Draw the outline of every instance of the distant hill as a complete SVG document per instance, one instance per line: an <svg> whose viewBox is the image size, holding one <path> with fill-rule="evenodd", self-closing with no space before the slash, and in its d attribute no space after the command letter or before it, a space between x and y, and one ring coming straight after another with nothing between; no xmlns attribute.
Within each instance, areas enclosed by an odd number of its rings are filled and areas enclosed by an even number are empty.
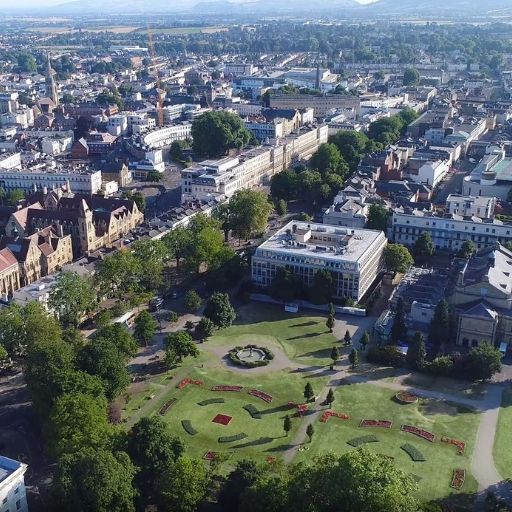
<svg viewBox="0 0 512 512"><path fill-rule="evenodd" d="M396 14L413 11L419 14L446 13L457 15L457 13L466 14L470 13L481 14L502 10L508 12L512 11L512 0L410 0L378 0L377 2L366 7L370 11L377 13L387 12Z"/></svg>

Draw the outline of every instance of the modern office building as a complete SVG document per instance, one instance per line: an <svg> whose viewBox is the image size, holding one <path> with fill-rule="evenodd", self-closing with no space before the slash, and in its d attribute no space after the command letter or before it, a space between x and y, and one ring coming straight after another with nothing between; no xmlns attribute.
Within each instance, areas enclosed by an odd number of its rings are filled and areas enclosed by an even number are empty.
<svg viewBox="0 0 512 512"><path fill-rule="evenodd" d="M383 267L383 256L387 241L383 232L374 230L341 228L331 226L292 221L257 248L252 260L252 281L263 288L271 285L278 268L286 268L298 276L305 285L311 286L316 272L320 270L329 270L334 276L336 288L335 297L350 297L356 301L360 300L370 288L379 275Z"/></svg>
<svg viewBox="0 0 512 512"><path fill-rule="evenodd" d="M27 465L0 455L0 512L28 512L28 508L24 478L25 473L27 469Z"/></svg>

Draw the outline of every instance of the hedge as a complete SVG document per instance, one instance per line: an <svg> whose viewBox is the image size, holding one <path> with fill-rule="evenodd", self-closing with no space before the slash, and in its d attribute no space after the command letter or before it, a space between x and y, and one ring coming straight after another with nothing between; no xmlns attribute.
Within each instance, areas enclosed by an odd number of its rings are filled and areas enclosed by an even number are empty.
<svg viewBox="0 0 512 512"><path fill-rule="evenodd" d="M370 443L379 442L378 438L374 435L365 435L367 436L363 436L352 439L346 442L351 446L356 447L356 448L364 444Z"/></svg>
<svg viewBox="0 0 512 512"><path fill-rule="evenodd" d="M228 443L236 441L242 440L248 437L245 433L239 433L239 434L231 436L221 437L218 438L218 442L221 443Z"/></svg>
<svg viewBox="0 0 512 512"><path fill-rule="evenodd" d="M249 344L244 347L238 346L229 351L228 355L231 361L235 364L249 368L253 368L260 367L268 365L270 361L274 359L274 355L272 351L265 347L260 347L256 345ZM240 359L237 355L238 352L244 349L248 349L251 348L256 348L264 352L266 359L257 361L245 361Z"/></svg>
<svg viewBox="0 0 512 512"><path fill-rule="evenodd" d="M250 414L253 419L261 419L261 413L257 410L255 406L251 404L248 404L242 407Z"/></svg>
<svg viewBox="0 0 512 512"><path fill-rule="evenodd" d="M189 435L194 436L198 433L192 426L190 420L182 420L181 423L184 429Z"/></svg>
<svg viewBox="0 0 512 512"><path fill-rule="evenodd" d="M388 366L393 366L400 367L405 365L405 356L396 346L388 345L384 345L386 346L370 347L367 352L366 355L368 361L375 364L380 364Z"/></svg>
<svg viewBox="0 0 512 512"><path fill-rule="evenodd" d="M424 455L414 446L410 444L407 443L401 446L402 451L403 450L409 455L414 462L421 462L426 461L426 459Z"/></svg>
<svg viewBox="0 0 512 512"><path fill-rule="evenodd" d="M220 398L213 398L198 402L198 405L203 406L211 405L212 404L216 404L225 403L225 400L226 399L218 397Z"/></svg>

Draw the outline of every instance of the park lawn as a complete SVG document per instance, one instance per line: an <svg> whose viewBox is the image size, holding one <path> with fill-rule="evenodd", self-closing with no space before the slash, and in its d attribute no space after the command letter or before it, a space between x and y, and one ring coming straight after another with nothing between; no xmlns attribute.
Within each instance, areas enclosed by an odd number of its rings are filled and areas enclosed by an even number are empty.
<svg viewBox="0 0 512 512"><path fill-rule="evenodd" d="M498 426L497 428L493 452L494 460L498 471L503 478L512 478L512 450L510 449L512 442L512 432L510 428L512 421L512 389L508 389L503 392L502 402L499 414Z"/></svg>
<svg viewBox="0 0 512 512"><path fill-rule="evenodd" d="M263 462L268 456L280 457L293 438L299 426L300 419L292 418L292 430L287 437L283 430L283 422L285 415L295 413L288 406L289 402L302 403L304 386L307 381L303 375L278 373L254 376L219 369L205 368L192 368L188 374L189 378L203 381L203 386L189 385L181 390L177 388L178 380L160 400L156 399L150 415L157 415L164 404L174 398L178 399L162 418L168 425L171 431L185 442L187 453L196 457L202 457L209 450L227 455L228 465L239 459L249 457ZM243 392L211 392L212 385L239 385L244 387ZM252 388L272 394L273 400L270 404L247 393ZM247 434L247 438L230 443L218 443L218 437L235 435L241 433ZM233 417L229 425L221 425L211 422L218 413ZM262 414L262 419L253 419L243 406L252 403ZM201 406L196 404L209 398L224 398L226 403ZM189 420L198 434L194 436L189 435L182 426L182 420ZM315 389L319 391L327 382L326 378L316 378L311 381Z"/></svg>
<svg viewBox="0 0 512 512"><path fill-rule="evenodd" d="M470 409L453 404L429 400L422 400L416 404L400 405L394 401L394 391L367 384L354 384L340 386L335 392L336 399L332 407L333 411L345 413L351 416L349 420L330 418L326 424L319 421L314 424L315 432L312 442L307 450L298 453L295 461L307 460L313 456L332 451L341 454L353 449L346 441L359 437L372 434L376 435L380 442L365 444L369 449L394 458L396 465L407 473L420 477L418 497L423 500L432 500L446 497L456 491L450 487L453 470L459 468L466 470L466 481L460 492L464 494L476 491L477 485L470 472L471 459L480 415ZM420 427L436 434L436 440L433 444L414 435L400 431L400 426L404 423ZM392 429L378 428L361 428L358 423L363 419L393 420ZM465 456L458 455L454 446L439 442L442 435L466 441ZM413 462L407 453L399 447L408 442L421 451L427 460L423 462Z"/></svg>
<svg viewBox="0 0 512 512"><path fill-rule="evenodd" d="M330 355L333 345L340 345L333 334L329 333L326 324L326 317L295 314L296 315L287 314L275 305L251 304L238 308L236 321L231 327L218 331L215 335L208 339L207 343L231 347L237 345L258 344L270 348L277 347L284 351L289 358L306 365L326 365L331 363Z"/></svg>

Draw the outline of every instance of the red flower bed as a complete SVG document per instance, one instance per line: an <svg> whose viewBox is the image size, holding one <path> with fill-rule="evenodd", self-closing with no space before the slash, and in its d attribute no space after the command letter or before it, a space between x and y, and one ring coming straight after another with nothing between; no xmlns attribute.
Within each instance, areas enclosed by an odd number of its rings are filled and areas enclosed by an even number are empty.
<svg viewBox="0 0 512 512"><path fill-rule="evenodd" d="M456 446L458 454L460 455L464 455L465 451L465 442L443 436L440 441Z"/></svg>
<svg viewBox="0 0 512 512"><path fill-rule="evenodd" d="M261 399L268 403L272 403L273 398L270 394L257 390L253 389L249 391L249 394L256 397Z"/></svg>
<svg viewBox="0 0 512 512"><path fill-rule="evenodd" d="M195 380L187 378L186 378L181 381L180 382L177 386L178 389L182 389L191 384L194 385L203 385L203 381L199 380Z"/></svg>
<svg viewBox="0 0 512 512"><path fill-rule="evenodd" d="M220 424L226 426L224 425L228 425L232 419L232 417L227 415L219 414L217 414L212 421L212 422Z"/></svg>
<svg viewBox="0 0 512 512"><path fill-rule="evenodd" d="M244 388L241 386L220 385L219 385L216 385L211 388L212 391L222 391L235 392L239 392Z"/></svg>
<svg viewBox="0 0 512 512"><path fill-rule="evenodd" d="M401 403L406 404L410 404L414 403L418 401L418 397L415 395L406 391L399 391L395 396L396 399Z"/></svg>
<svg viewBox="0 0 512 512"><path fill-rule="evenodd" d="M464 484L465 480L465 470L461 469L456 469L454 472L450 486L455 489L460 490Z"/></svg>
<svg viewBox="0 0 512 512"><path fill-rule="evenodd" d="M321 421L321 422L325 423L330 419L328 418L335 417L343 420L347 420L350 419L350 416L346 414L342 413L338 413L333 411L326 411L322 414Z"/></svg>
<svg viewBox="0 0 512 512"><path fill-rule="evenodd" d="M418 436L430 442L434 442L436 436L432 433L414 426L404 424L404 425L401 426L401 430Z"/></svg>
<svg viewBox="0 0 512 512"><path fill-rule="evenodd" d="M212 461L216 459L218 456L219 455L215 452L211 451L207 451L202 458L208 461Z"/></svg>
<svg viewBox="0 0 512 512"><path fill-rule="evenodd" d="M266 461L270 464L274 464L276 461L277 460L276 457L271 456L267 456Z"/></svg>
<svg viewBox="0 0 512 512"><path fill-rule="evenodd" d="M392 422L388 420L380 420L366 419L362 419L359 425L361 427L374 427L387 428L391 428L392 426Z"/></svg>

